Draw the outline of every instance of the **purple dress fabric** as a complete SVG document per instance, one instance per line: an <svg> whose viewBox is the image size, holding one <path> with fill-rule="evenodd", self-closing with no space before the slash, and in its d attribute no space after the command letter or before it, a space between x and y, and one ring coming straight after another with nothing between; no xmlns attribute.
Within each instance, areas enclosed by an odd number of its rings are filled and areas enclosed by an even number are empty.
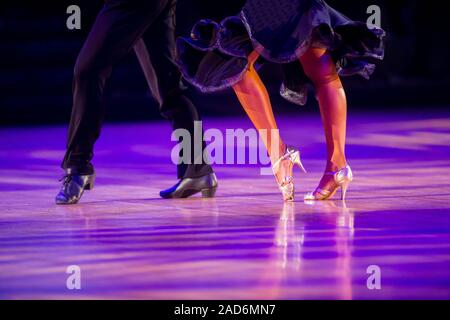
<svg viewBox="0 0 450 320"><path fill-rule="evenodd" d="M325 48L330 52L336 64L338 72L341 76L360 75L368 79L375 69L374 61L384 59L384 43L385 31L375 27L370 28L364 23L353 21L329 6L323 0L248 0L238 16L229 17L218 23L211 20L202 20L195 24L189 37L182 37L177 40L178 64L185 79L203 92L215 92L229 87L240 81L248 66L247 56L255 49L262 57L258 62L274 62L282 65L284 78L279 92L285 99L300 105L306 104L307 90L310 81L304 73L298 58L310 47Z"/></svg>

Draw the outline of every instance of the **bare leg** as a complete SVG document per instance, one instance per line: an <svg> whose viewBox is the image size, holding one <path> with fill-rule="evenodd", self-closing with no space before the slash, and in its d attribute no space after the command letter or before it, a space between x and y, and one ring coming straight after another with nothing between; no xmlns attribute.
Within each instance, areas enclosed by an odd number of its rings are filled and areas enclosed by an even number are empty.
<svg viewBox="0 0 450 320"><path fill-rule="evenodd" d="M325 171L336 171L346 166L345 148L346 138L347 105L345 92L336 70L335 65L330 55L325 49L317 48L310 48L300 59L300 60L307 75L312 81L315 87L316 93L318 98L327 146L327 163ZM324 176L319 184L319 188L327 190L332 190L335 186L334 180L332 176Z"/></svg>
<svg viewBox="0 0 450 320"><path fill-rule="evenodd" d="M269 96L265 86L254 68L254 63L260 55L255 50L249 57L250 64L249 68L240 82L233 86L233 88L241 104L257 130L266 130L267 134L260 134L270 156L272 163L276 162L284 153L286 148L279 134L277 124L273 112ZM278 172L276 176L279 182L287 173L292 171L292 166L287 161Z"/></svg>

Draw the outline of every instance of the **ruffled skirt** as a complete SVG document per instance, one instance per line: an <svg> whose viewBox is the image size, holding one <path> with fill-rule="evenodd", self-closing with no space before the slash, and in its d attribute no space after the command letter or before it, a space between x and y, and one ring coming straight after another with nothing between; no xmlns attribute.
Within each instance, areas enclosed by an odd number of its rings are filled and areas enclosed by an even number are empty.
<svg viewBox="0 0 450 320"><path fill-rule="evenodd" d="M351 20L331 7L321 0L248 0L239 15L226 18L220 23L210 20L201 20L195 24L189 37L182 37L177 40L178 62L183 78L203 92L214 92L230 87L240 81L249 66L248 56L255 50L261 55L258 64L269 61L282 65L284 78L280 88L280 94L289 101L301 105L306 104L307 90L310 81L304 72L298 59L311 47L326 48L332 56L340 76L360 75L368 79L375 69L375 61L384 59L384 42L385 32L381 29L374 27L369 28L365 23L357 22Z"/></svg>

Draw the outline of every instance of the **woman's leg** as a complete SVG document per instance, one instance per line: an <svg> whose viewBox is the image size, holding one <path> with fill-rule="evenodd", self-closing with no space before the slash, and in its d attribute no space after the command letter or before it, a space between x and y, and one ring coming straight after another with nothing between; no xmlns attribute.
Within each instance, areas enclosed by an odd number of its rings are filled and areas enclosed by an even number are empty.
<svg viewBox="0 0 450 320"><path fill-rule="evenodd" d="M272 164L274 163L284 154L286 147L279 134L278 127L273 112L269 96L265 86L254 68L254 64L260 55L255 50L249 57L249 68L240 82L234 85L233 88L241 104L257 130L258 130L270 156ZM292 170L292 166L287 162L282 164L281 168L276 174L277 180L280 181ZM263 134L260 130L264 130L268 134Z"/></svg>
<svg viewBox="0 0 450 320"><path fill-rule="evenodd" d="M255 50L249 57L249 68L243 77L241 81L234 85L233 88L237 96L239 101L257 130L266 130L268 134L262 134L261 137L272 160L275 161L285 152L285 146L278 133L278 127L273 112L268 92L265 87L254 67L254 64L260 55Z"/></svg>
<svg viewBox="0 0 450 320"><path fill-rule="evenodd" d="M310 78L314 85L319 103L326 141L327 147L327 159L326 172L336 171L346 166L345 148L346 138L347 104L345 92L339 77L336 71L335 64L327 50L319 48L310 48L300 59L302 65L307 76ZM332 176L325 175L320 182L319 188L326 190L332 190L335 186L334 180Z"/></svg>

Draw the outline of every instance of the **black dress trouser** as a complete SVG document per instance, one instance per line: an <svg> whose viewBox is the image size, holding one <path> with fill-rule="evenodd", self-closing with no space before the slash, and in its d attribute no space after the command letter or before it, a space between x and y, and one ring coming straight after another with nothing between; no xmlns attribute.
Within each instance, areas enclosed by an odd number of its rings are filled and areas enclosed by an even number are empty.
<svg viewBox="0 0 450 320"><path fill-rule="evenodd" d="M98 15L93 27L77 59L74 71L73 90L73 105L68 135L67 150L62 165L63 169L69 169L76 174L92 174L94 169L91 163L95 143L99 136L105 113L102 97L106 82L111 75L114 66L134 48L153 95L159 104L161 114L171 122L173 129L188 129L194 142L194 121L199 121L200 117L195 107L180 87L180 74L175 64L175 22L176 0L108 0ZM201 159L202 154L195 154L196 148L191 145L191 164L178 164L178 178L194 178L214 172L208 164L194 164L196 159Z"/></svg>

